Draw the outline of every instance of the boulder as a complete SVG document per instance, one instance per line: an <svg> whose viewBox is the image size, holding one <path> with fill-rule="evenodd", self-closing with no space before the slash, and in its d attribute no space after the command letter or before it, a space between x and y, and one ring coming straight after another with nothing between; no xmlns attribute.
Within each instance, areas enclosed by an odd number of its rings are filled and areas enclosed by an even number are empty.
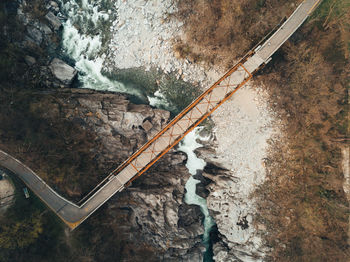
<svg viewBox="0 0 350 262"><path fill-rule="evenodd" d="M177 165L182 163L187 159L187 155L182 152L180 152L172 154L171 159L170 157L170 162L172 166Z"/></svg>
<svg viewBox="0 0 350 262"><path fill-rule="evenodd" d="M22 8L19 8L17 11L17 16L19 20L23 25L27 25L29 23L29 19L27 15L23 12Z"/></svg>
<svg viewBox="0 0 350 262"><path fill-rule="evenodd" d="M151 122L147 120L142 124L143 129L147 132L149 132L152 128L153 126Z"/></svg>
<svg viewBox="0 0 350 262"><path fill-rule="evenodd" d="M23 58L25 59L25 63L29 66L31 66L35 64L36 63L36 59L34 57L27 55Z"/></svg>
<svg viewBox="0 0 350 262"><path fill-rule="evenodd" d="M53 29L54 30L59 30L62 25L62 24L59 18L52 13L53 12L48 12L45 17Z"/></svg>
<svg viewBox="0 0 350 262"><path fill-rule="evenodd" d="M40 45L43 39L43 36L41 32L37 28L30 26L28 26L27 29L28 36L36 43L34 44Z"/></svg>
<svg viewBox="0 0 350 262"><path fill-rule="evenodd" d="M184 203L179 206L178 210L179 214L178 226L181 227L185 228L190 226L194 224L201 226L204 216L200 209L200 207L196 205L188 205Z"/></svg>
<svg viewBox="0 0 350 262"><path fill-rule="evenodd" d="M41 23L40 22L39 27L40 30L43 34L48 35L52 34L52 29L51 31L50 27L43 23Z"/></svg>
<svg viewBox="0 0 350 262"><path fill-rule="evenodd" d="M71 84L71 83L73 80L77 73L77 71L72 67L67 64L61 60L56 58L54 58L50 64L49 67L53 75L64 84L67 85Z"/></svg>
<svg viewBox="0 0 350 262"><path fill-rule="evenodd" d="M59 7L57 3L54 1L50 1L50 3L49 3L51 7L56 8L58 8Z"/></svg>
<svg viewBox="0 0 350 262"><path fill-rule="evenodd" d="M202 183L198 183L196 186L196 191L195 191L197 195L199 195L201 197L206 199L208 196L210 192L206 188Z"/></svg>

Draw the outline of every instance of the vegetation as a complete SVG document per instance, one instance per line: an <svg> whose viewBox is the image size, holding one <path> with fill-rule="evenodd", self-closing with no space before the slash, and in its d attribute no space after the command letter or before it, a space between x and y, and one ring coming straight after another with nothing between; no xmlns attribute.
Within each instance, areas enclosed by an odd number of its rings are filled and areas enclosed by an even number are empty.
<svg viewBox="0 0 350 262"><path fill-rule="evenodd" d="M15 14L9 14L7 11L6 13L4 8L6 4L10 4L11 2L10 0L0 1L0 27L4 30L1 30L0 35L0 80L5 82L7 80L14 77L17 72L24 73L21 71L21 67L18 62L18 61L22 52L15 46L11 42L11 40L16 40L20 39L23 30L23 26L21 26L13 16ZM14 33L11 35L13 39L8 39L9 35L8 28L13 28Z"/></svg>
<svg viewBox="0 0 350 262"><path fill-rule="evenodd" d="M137 245L131 240L129 228L125 228L125 224L120 221L130 221L129 213L118 210L118 212L109 212L110 209L103 207L96 212L93 216L77 229L73 232L69 232L55 214L46 208L38 198L31 192L29 199L26 199L22 193L23 184L13 176L18 194L16 197L15 205L9 208L4 215L0 216L0 262L43 262L50 261L55 262L78 261L143 261L146 256L148 261L158 261L151 247L147 245L138 243ZM135 231L133 236L140 241L141 237Z"/></svg>
<svg viewBox="0 0 350 262"><path fill-rule="evenodd" d="M348 109L349 65L349 0L324 0L314 15L264 70L258 78L258 83L265 85L271 96L271 105L285 121L283 141L271 140L271 155L266 161L269 179L258 192L261 197L260 221L267 225L269 233L266 237L267 245L274 247L270 259L276 261L349 261L349 248L346 243L349 209L342 187L343 178L340 166L341 157L340 149L349 134ZM22 91L30 85L17 76L23 76L25 68L21 52L4 34L5 30L0 31L0 147L12 152L31 166L37 166L41 177L45 176L63 192L71 184L70 192L85 192L88 188L81 188L80 179L85 178L85 185L95 184L101 174L87 175L90 170L100 170L102 175L107 172L97 167L93 149L99 148L99 140L76 123L67 121L61 116L53 121L46 118L48 104L52 105L53 96L44 97L33 92ZM64 234L63 227L54 214L50 213L32 193L29 201L22 196L16 198L16 203L0 220L0 261L117 261L126 260L141 261L146 258L150 261L155 260L151 248L145 245L135 246L130 239L130 229L121 227L116 221L127 221L132 219L120 210L102 208L75 232ZM179 2L180 10L179 15L186 21L187 39L179 39L175 48L181 56L197 62L202 61L230 66L232 57L240 57L277 24L283 16L294 10L297 1L260 0L256 1L200 0ZM0 1L0 25L18 29L11 37L20 38L23 28L3 11L3 5L12 1ZM191 98L185 94L183 86L179 85L169 96L175 101L179 98L185 103ZM32 8L39 17L43 14L38 1L33 1ZM174 80L167 79L159 84L166 86ZM59 107L50 109L51 114L59 111ZM154 86L158 85L156 79L150 80ZM17 181L18 191L24 186ZM134 238L142 238L135 233ZM207 129L212 125L208 122Z"/></svg>
<svg viewBox="0 0 350 262"><path fill-rule="evenodd" d="M0 145L2 149L12 154L33 168L40 176L57 190L72 199L80 199L81 195L86 193L99 181L105 176L111 167L100 168L96 159L96 155L100 146L100 141L96 138L94 134L87 130L77 122L67 120L60 114L59 103L54 96L41 94L36 95L31 92L19 91L17 90L11 101L7 98L11 97L11 92L5 89L0 94L0 121L2 124L0 127ZM84 183L80 183L83 178ZM50 111L46 110L50 107Z"/></svg>
<svg viewBox="0 0 350 262"><path fill-rule="evenodd" d="M291 1L265 0L254 1L244 0L184 0L178 2L179 10L178 17L185 21L185 29L186 35L185 39L179 39L175 45L175 49L182 57L187 58L193 61L206 61L212 64L220 64L229 67L233 65L235 59L241 57L257 43L280 22L281 19L295 9L296 4L301 1L295 0Z"/></svg>
<svg viewBox="0 0 350 262"><path fill-rule="evenodd" d="M34 194L31 193L30 200L25 198L22 190L23 186L22 182L16 179L16 177L11 175L13 179L16 189L15 204L8 209L5 214L0 215L0 261L6 262L19 261L44 261L49 259L56 248L60 246L59 242L61 241L63 227L54 214L48 212L39 199L36 198Z"/></svg>
<svg viewBox="0 0 350 262"><path fill-rule="evenodd" d="M37 0L35 1L26 1L26 5L24 5L24 12L28 13L34 18L44 21L44 17L47 13L46 5L46 1L44 0Z"/></svg>
<svg viewBox="0 0 350 262"><path fill-rule="evenodd" d="M32 51L38 62L35 66L29 68L24 61L24 53L28 55L28 49L24 52L14 43L22 40L24 27L10 14L4 8L5 4L17 2L12 0L0 1L0 27L5 30L0 30L0 148L9 152L27 164L59 192L69 196L74 199L80 199L80 195L85 193L106 175L110 165L98 166L97 155L100 150L100 141L95 135L88 131L77 121L68 121L62 113L59 100L68 99L51 90L40 88L39 81L40 64L39 59L42 54L36 50ZM149 261L156 261L154 252L150 246L141 244L138 240L136 246L131 236L140 241L141 237L136 231L130 236L131 229L125 226L131 218L118 210L110 214L105 206L99 210L77 230L70 232L54 214L31 192L28 200L22 195L24 184L13 176L15 182L17 194L15 204L7 210L5 214L0 214L0 262L43 262L50 261L54 262L79 261L144 261L145 256ZM40 1L27 1L33 8L38 7L38 17L40 20ZM116 221L127 221L122 226Z"/></svg>
<svg viewBox="0 0 350 262"><path fill-rule="evenodd" d="M349 261L350 253L347 238L349 212L347 200L343 188L343 176L341 166L341 149L349 138L349 111L348 96L350 68L349 56L350 46L350 0L324 0L313 15L282 49L258 77L257 84L265 86L270 95L271 106L285 122L281 128L283 137L270 140L270 156L265 162L269 178L256 194L260 199L259 221L267 225L266 245L273 247L273 251L268 258L272 261ZM285 15L294 10L298 1L229 1L223 0L199 1L180 1L180 15L186 22L186 39L182 39L175 48L183 57L190 57L194 60L205 60L210 63L230 66L232 57L240 57L263 37ZM196 54L202 54L199 59Z"/></svg>
<svg viewBox="0 0 350 262"><path fill-rule="evenodd" d="M267 243L274 248L270 260L287 261L349 261L350 253L347 238L349 212L347 200L343 190L343 176L341 166L341 149L349 134L349 112L348 97L350 65L349 60L349 30L343 30L349 27L349 1L324 1L309 21L282 50L271 66L267 67L259 78L259 82L265 85L270 94L272 106L285 121L283 141L271 140L271 154L266 164L270 178L259 191L262 196L260 208L261 221L268 225L268 231L273 233L267 236Z"/></svg>

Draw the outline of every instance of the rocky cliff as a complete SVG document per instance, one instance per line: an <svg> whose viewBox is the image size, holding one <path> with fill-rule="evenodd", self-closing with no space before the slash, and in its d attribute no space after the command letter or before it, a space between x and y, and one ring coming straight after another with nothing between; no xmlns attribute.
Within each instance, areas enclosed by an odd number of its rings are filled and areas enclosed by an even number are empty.
<svg viewBox="0 0 350 262"><path fill-rule="evenodd" d="M1 43L14 50L9 73L1 80L0 107L0 147L22 160L58 191L73 200L78 200L106 175L115 168L168 122L170 115L167 111L131 103L125 95L116 93L67 88L72 86L77 72L59 52L59 39L61 27L58 5L52 1L7 1L4 5L5 15L14 19L17 24L10 25L4 22L3 39ZM201 243L202 225L203 217L198 207L188 205L184 202L185 184L190 175L184 164L186 156L173 150L153 167L119 195L113 197L105 207L74 232L66 235L66 242L86 234L90 237L78 240L83 247L91 251L87 253L77 250L75 245L70 245L66 255L73 254L80 261L88 256L97 261L109 261L113 259L140 261L144 260L144 254L148 254L149 260L184 261L202 261L203 247ZM25 257L18 251L16 256L18 261ZM20 29L21 35L14 34L14 29Z"/></svg>
<svg viewBox="0 0 350 262"><path fill-rule="evenodd" d="M169 116L169 112L157 109L153 109L149 106L132 104L124 95L119 94L77 89L62 89L31 93L31 97L26 108L30 108L28 118L37 117L37 124L44 128L37 130L40 142L33 141L31 129L37 128L29 124L21 128L27 129L23 139L12 139L18 132L11 130L7 130L8 126L2 127L3 137L1 145L7 149L10 153L20 158L40 174L55 188L68 197L78 199L101 180L106 173L117 166L145 142L151 136L167 123ZM134 239L134 243L138 245L143 241L157 250L157 254L162 254L163 258L182 258L189 261L197 261L201 260L203 248L201 244L201 236L203 232L202 221L203 217L198 207L184 204L184 185L190 175L184 165L186 158L184 154L173 151L168 154L144 175L134 182L132 186L108 202L107 212L114 215L110 222L104 222L102 217L101 223L117 224L123 228L124 237ZM24 141L30 144L27 151L24 147L19 153L14 150ZM48 152L40 145L43 143L51 144ZM63 157L58 155L53 158L47 157L48 154L63 154ZM80 166L85 163L82 159L89 159L88 166ZM138 232L143 238L136 237L133 232ZM8 117L19 120L15 114ZM50 140L47 134L55 135ZM59 128L60 136L55 132ZM88 136L79 136L80 132ZM35 151L40 147L42 152ZM129 219L121 219L126 215ZM42 121L47 124L38 123ZM87 144L83 141L89 140ZM78 163L74 164L75 159Z"/></svg>
<svg viewBox="0 0 350 262"><path fill-rule="evenodd" d="M129 233L136 231L141 233L143 241L155 247L164 259L177 261L180 257L185 261L200 261L202 256L201 236L203 232L202 221L203 217L198 207L184 204L184 184L190 176L184 164L186 158L184 154L173 151L168 154L143 176L133 182L132 186L110 201L108 205L108 212L114 214L115 218L112 223L120 224L120 217L126 216L129 218L122 225L128 238L134 239L136 245L140 240ZM169 119L169 112L152 108L146 105L133 105L124 95L109 93L97 93L93 91L81 90L67 90L64 94L55 96L61 104L61 112L71 121L80 121L82 125L92 130L101 141L103 146L98 153L97 161L101 169L106 169L106 166L115 166L119 159L125 159L163 127Z"/></svg>

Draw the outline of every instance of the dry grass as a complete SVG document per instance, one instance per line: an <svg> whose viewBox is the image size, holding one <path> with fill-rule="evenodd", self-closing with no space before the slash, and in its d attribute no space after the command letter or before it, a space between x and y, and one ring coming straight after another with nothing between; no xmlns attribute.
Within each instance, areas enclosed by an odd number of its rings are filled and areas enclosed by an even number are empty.
<svg viewBox="0 0 350 262"><path fill-rule="evenodd" d="M349 208L343 189L343 176L341 166L341 144L349 135L349 113L347 91L349 84L350 66L349 59L349 16L350 4L348 0L324 0L314 15L302 29L293 37L294 42L288 42L258 78L257 83L265 86L270 95L271 106L285 121L282 140L271 140L270 155L266 162L269 180L256 192L260 199L260 222L265 223L269 233L266 237L266 245L274 248L268 259L274 261L350 261L350 256L347 235ZM296 1L235 1L215 0L211 1L199 0L191 1L180 1L180 17L185 20L186 38L179 41L176 47L181 56L188 58L200 54L201 60L229 67L234 58L240 57L255 44L288 13L294 10Z"/></svg>
<svg viewBox="0 0 350 262"><path fill-rule="evenodd" d="M100 169L96 157L98 150L101 146L100 142L93 133L85 129L78 123L66 120L64 116L60 113L56 100L53 96L37 95L30 92L23 92L19 91L12 93L5 89L0 90L0 108L1 112L0 119L0 144L1 148L21 160L36 171L40 176L61 193L71 199L80 199L82 195L89 191L108 171ZM8 99L12 97L12 102Z"/></svg>
<svg viewBox="0 0 350 262"><path fill-rule="evenodd" d="M343 176L341 166L341 143L337 142L349 136L349 110L347 93L350 65L344 47L344 43L340 41L342 33L341 29L337 23L327 27L324 20L328 15L320 16L331 1L325 1L319 11L295 37L298 41L288 43L274 62L258 79L267 89L270 94L271 106L285 120L284 137L283 141L272 141L270 157L267 166L269 179L259 191L262 196L260 213L262 221L268 225L268 231L272 232L267 238L267 243L275 249L269 258L273 261L350 261L350 251L347 242L347 232L349 211L348 204L343 189Z"/></svg>
<svg viewBox="0 0 350 262"><path fill-rule="evenodd" d="M203 60L215 64L221 64L227 67L231 66L236 58L240 57L252 47L267 33L285 16L289 14L295 7L296 0L291 1L263 0L256 1L240 0L216 0L212 1L204 0L186 0L178 2L179 10L178 17L185 22L186 38L178 41L175 46L177 51L184 57L194 61Z"/></svg>

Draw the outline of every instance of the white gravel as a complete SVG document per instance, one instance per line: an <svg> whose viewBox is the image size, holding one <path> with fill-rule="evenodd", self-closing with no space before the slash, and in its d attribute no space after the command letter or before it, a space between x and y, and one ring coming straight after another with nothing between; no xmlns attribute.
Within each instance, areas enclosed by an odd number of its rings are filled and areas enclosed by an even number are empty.
<svg viewBox="0 0 350 262"><path fill-rule="evenodd" d="M256 212L254 199L249 198L250 193L265 180L265 170L262 162L266 155L267 141L272 135L274 131L271 125L273 117L268 108L264 94L251 87L246 87L235 94L234 98L228 101L218 109L213 116L216 127L214 131L217 141L217 153L215 157L230 170L232 181L228 183L223 183L208 197L209 208L220 212L215 217L220 232L225 235L231 249L238 249L244 246L244 250L253 253L261 247L261 239L254 228L250 225L249 230L242 230L236 224L239 218L246 214L249 224L253 220ZM93 71L99 76L102 66L108 71L115 69L125 69L139 67L149 70L154 67L167 73L173 72L184 80L194 84L200 83L204 90L216 81L223 72L219 67L208 69L202 64L192 64L187 60L178 58L173 49L174 39L181 37L183 33L182 23L171 16L176 10L172 0L155 0L151 1L141 0L128 1L118 0L114 2L114 9L108 12L115 12L117 18L111 27L112 37L108 52L93 61L86 57L82 57L82 67L88 72ZM71 26L65 32L76 36L78 31ZM224 259L228 258L229 254L220 251L216 258ZM104 86L111 86L112 84L101 77L97 77ZM83 66L88 62L94 64L94 67ZM66 48L74 46L74 42L70 41ZM229 208L225 207L225 203L229 203ZM74 36L69 38L75 40ZM234 243L241 245L237 247ZM77 48L72 48L72 52ZM95 85L95 81L90 81Z"/></svg>
<svg viewBox="0 0 350 262"><path fill-rule="evenodd" d="M350 147L347 146L347 147L342 148L342 167L344 175L344 181L343 185L344 191L349 202L350 204ZM349 224L348 229L348 245L350 245L350 217L349 215L348 224Z"/></svg>
<svg viewBox="0 0 350 262"><path fill-rule="evenodd" d="M240 177L239 185L236 186L241 189L236 193L243 197L248 197L255 187L263 182L265 177L265 171L263 163L263 159L266 155L267 141L273 134L274 130L272 125L274 118L267 105L266 96L262 90L258 90L248 85L237 92L230 100L225 103L214 113L212 118L215 123L215 128L214 133L217 140L217 154L218 160L236 175Z"/></svg>
<svg viewBox="0 0 350 262"><path fill-rule="evenodd" d="M112 40L109 46L110 50L105 63L107 71L116 68L123 69L127 68L144 67L147 71L154 67L167 73L174 72L185 81L208 84L216 80L217 70L212 69L209 75L214 77L208 77L208 71L204 70L202 66L190 63L187 59L177 59L173 49L173 44L174 40L183 34L182 27L183 23L171 16L177 11L172 0L159 0L151 1L139 0L129 1L117 0L115 5L118 18L113 24L112 28L113 33Z"/></svg>
<svg viewBox="0 0 350 262"><path fill-rule="evenodd" d="M265 95L250 87L246 87L235 94L234 98L228 101L214 113L213 118L216 126L214 132L217 142L217 150L216 159L228 168L232 177L232 183L224 183L215 189L208 199L210 209L220 212L215 218L220 232L226 236L230 247L234 249L234 243L244 246L245 251L252 254L261 251L262 240L252 225L245 231L235 224L242 216L246 216L250 224L256 215L255 202L249 195L255 190L256 186L262 183L266 177L262 159L266 157L267 141L272 135L274 131L271 125L273 118L267 105ZM203 89L207 88L218 79L223 72L219 72L218 68L206 69L204 65L191 64L186 60L178 58L173 49L173 40L182 35L182 23L173 19L168 19L169 15L176 11L171 0L148 1L138 0L132 2L119 0L114 3L118 14L118 19L113 24L113 39L110 45L110 51L105 64L110 68L124 68L143 67L147 70L153 67L168 72L175 72L186 81L193 83L200 83ZM218 257L225 259L231 254L222 254ZM226 210L223 204L227 202L230 208Z"/></svg>
<svg viewBox="0 0 350 262"><path fill-rule="evenodd" d="M220 163L229 170L228 175L232 177L232 181L223 180L210 186L210 194L207 199L209 209L215 211L214 219L216 220L219 232L226 236L231 252L221 251L216 253L216 258L220 261L228 261L232 254L246 261L260 261L264 255L266 249L263 244L260 234L253 224L254 219L256 216L256 204L255 200L251 195L259 185L263 183L266 177L263 159L267 157L268 139L279 131L273 126L275 120L267 105L266 96L263 91L248 85L236 93L233 98L225 103L214 113L212 118L215 123L214 134L217 140L216 143L217 148L215 158L213 160ZM238 224L244 218L247 220L249 227L244 229ZM253 258L253 254L261 258ZM247 254L242 257L241 253Z"/></svg>

